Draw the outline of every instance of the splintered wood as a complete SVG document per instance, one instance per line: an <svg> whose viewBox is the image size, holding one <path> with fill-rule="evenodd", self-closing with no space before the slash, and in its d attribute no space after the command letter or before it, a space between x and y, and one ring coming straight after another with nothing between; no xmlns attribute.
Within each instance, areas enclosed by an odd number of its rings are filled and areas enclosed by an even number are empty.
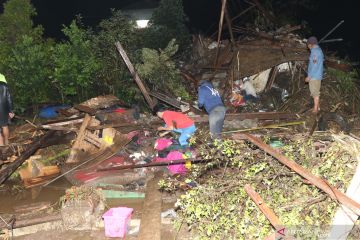
<svg viewBox="0 0 360 240"><path fill-rule="evenodd" d="M90 115L86 114L86 115L79 130L77 137L74 143L69 156L66 162L69 163L74 163L79 161L78 158L77 159L79 153L83 151L83 141L85 137L85 132L87 127L90 123L92 118L91 117Z"/></svg>

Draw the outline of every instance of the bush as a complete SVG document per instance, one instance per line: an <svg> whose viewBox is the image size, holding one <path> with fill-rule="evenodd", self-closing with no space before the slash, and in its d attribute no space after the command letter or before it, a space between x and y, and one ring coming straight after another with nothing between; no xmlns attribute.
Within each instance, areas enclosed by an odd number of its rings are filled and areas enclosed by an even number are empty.
<svg viewBox="0 0 360 240"><path fill-rule="evenodd" d="M178 49L178 45L175 43L175 39L172 39L168 44L168 46L163 50L158 51L153 49L146 48L142 49L142 59L143 63L138 66L138 71L141 76L149 83L155 88L157 88L164 92L179 96L184 99L189 99L189 95L182 84L180 75L179 71L176 67L174 62L171 58L174 56Z"/></svg>
<svg viewBox="0 0 360 240"><path fill-rule="evenodd" d="M9 57L7 65L7 72L9 77L7 77L11 90L17 112L21 112L31 104L37 105L35 104L45 103L57 98L56 89L53 88L50 82L52 71L51 57L53 46L50 42L44 43L36 43L33 38L25 35L22 40L13 48L12 55Z"/></svg>
<svg viewBox="0 0 360 240"><path fill-rule="evenodd" d="M56 45L54 55L54 62L55 66L54 71L54 78L53 83L56 87L61 95L62 102L75 101L80 101L88 99L92 95L92 84L95 80L97 71L101 69L93 50L92 42L89 40L87 32L83 29L79 28L74 20L69 27L64 27L63 32L69 38L69 42L60 43Z"/></svg>
<svg viewBox="0 0 360 240"><path fill-rule="evenodd" d="M144 39L145 47L154 49L165 48L171 39L177 39L179 46L180 52L183 52L190 44L190 35L185 23L187 21L187 17L184 12L183 7L182 0L162 0L158 8L154 12L151 19L149 28L144 30Z"/></svg>

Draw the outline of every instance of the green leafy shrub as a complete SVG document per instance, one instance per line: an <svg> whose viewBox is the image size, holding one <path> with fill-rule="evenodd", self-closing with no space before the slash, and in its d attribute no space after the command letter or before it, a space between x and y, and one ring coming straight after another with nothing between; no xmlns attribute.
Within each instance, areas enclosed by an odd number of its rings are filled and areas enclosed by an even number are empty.
<svg viewBox="0 0 360 240"><path fill-rule="evenodd" d="M92 96L91 91L93 82L96 81L96 74L100 67L100 66L94 53L92 43L89 39L86 30L81 29L74 20L69 27L64 27L63 32L68 37L69 41L57 44L55 48L54 56L54 78L52 82L61 95L62 101L73 101L75 102L85 100Z"/></svg>
<svg viewBox="0 0 360 240"><path fill-rule="evenodd" d="M139 74L151 84L154 88L158 88L164 92L171 93L184 99L189 99L189 95L185 89L181 82L181 77L178 69L176 68L175 63L172 58L178 50L178 46L175 42L175 39L172 39L168 44L166 48L158 51L153 49L146 48L142 49L142 59L143 63L138 65L137 67Z"/></svg>
<svg viewBox="0 0 360 240"><path fill-rule="evenodd" d="M52 68L51 57L53 46L52 42L40 43L36 43L32 37L24 36L13 49L12 54L8 60L7 67L8 79L17 112L21 112L30 105L34 105L44 103L55 100L57 95L56 90L51 84L50 79L52 72Z"/></svg>
<svg viewBox="0 0 360 240"><path fill-rule="evenodd" d="M29 0L9 0L3 4L4 10L0 17L0 46L1 44L0 53L0 70L6 71L6 66L8 57L10 57L12 49L19 42L23 42L23 36L28 36L32 38L34 42L41 42L41 38L43 30L41 26L34 27L32 17L36 16L36 11Z"/></svg>
<svg viewBox="0 0 360 240"><path fill-rule="evenodd" d="M142 48L139 45L141 40L137 31L136 31L134 23L130 22L128 18L120 11L112 10L112 14L110 18L102 20L96 30L92 35L92 40L95 46L95 54L100 63L101 67L98 72L98 78L101 79L101 83L96 82L94 85L98 89L103 92L115 94L118 97L126 102L131 103L137 100L142 100L135 98L139 96L137 87L129 72L127 67L118 52L115 46L115 42L118 41L122 44L128 56L134 65L139 62L140 56L140 51L137 50Z"/></svg>
<svg viewBox="0 0 360 240"><path fill-rule="evenodd" d="M176 38L179 45L180 52L183 52L190 44L190 35L185 23L187 21L187 17L184 12L183 7L182 0L162 0L158 8L154 12L150 21L150 27L144 30L143 32L145 47L150 48L157 49L166 47L169 41Z"/></svg>
<svg viewBox="0 0 360 240"><path fill-rule="evenodd" d="M298 230L296 234L297 239L317 239L319 233L323 232L323 226L329 226L338 203L332 200L320 190L313 185L305 184L300 176L291 171L279 162L250 144L241 141L225 140L209 144L207 137L201 134L194 141L199 150L200 158L211 159L213 161L205 164L197 164L196 174L193 180L198 183L196 187L188 191L179 198L177 204L180 208L177 224L187 223L193 234L193 239L263 239L274 231L269 222L244 190L245 184L250 184L275 213L287 228ZM344 191L351 179L354 167L357 163L354 153L340 145L336 141L328 143L326 153L319 155L315 149L314 141L305 141L295 138L293 139L280 139L285 144L278 150L315 174L328 180L331 184L336 186L340 191Z"/></svg>

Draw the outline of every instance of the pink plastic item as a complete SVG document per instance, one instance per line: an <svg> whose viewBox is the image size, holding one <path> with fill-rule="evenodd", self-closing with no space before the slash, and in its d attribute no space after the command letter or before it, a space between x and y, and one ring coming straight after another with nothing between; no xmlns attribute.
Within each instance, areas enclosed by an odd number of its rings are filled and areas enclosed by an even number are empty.
<svg viewBox="0 0 360 240"><path fill-rule="evenodd" d="M171 151L167 156L166 158L161 158L157 157L155 161L158 162L166 162L174 160L179 160L183 159L183 155L181 152L177 151ZM185 164L173 164L175 165L170 165L167 167L170 173L173 174L178 174L182 175L186 173L187 171L187 170L184 165Z"/></svg>
<svg viewBox="0 0 360 240"><path fill-rule="evenodd" d="M165 149L171 145L172 145L172 141L170 139L164 138L160 138L156 140L155 145L156 146L154 146L156 150L160 151Z"/></svg>
<svg viewBox="0 0 360 240"><path fill-rule="evenodd" d="M128 226L130 222L133 210L132 208L122 207L119 207L115 208L110 208L102 217L104 218L105 232L106 237L119 237L124 238L127 231Z"/></svg>

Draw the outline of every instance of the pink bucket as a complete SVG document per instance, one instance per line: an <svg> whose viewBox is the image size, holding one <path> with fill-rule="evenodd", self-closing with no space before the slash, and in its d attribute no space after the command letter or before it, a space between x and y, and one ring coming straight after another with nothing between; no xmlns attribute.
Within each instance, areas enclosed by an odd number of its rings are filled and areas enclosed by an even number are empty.
<svg viewBox="0 0 360 240"><path fill-rule="evenodd" d="M110 208L107 212L103 214L104 223L105 227L105 235L108 237L119 237L124 238L131 220L131 215L133 211L133 209L132 208L122 207L119 207L115 208Z"/></svg>

